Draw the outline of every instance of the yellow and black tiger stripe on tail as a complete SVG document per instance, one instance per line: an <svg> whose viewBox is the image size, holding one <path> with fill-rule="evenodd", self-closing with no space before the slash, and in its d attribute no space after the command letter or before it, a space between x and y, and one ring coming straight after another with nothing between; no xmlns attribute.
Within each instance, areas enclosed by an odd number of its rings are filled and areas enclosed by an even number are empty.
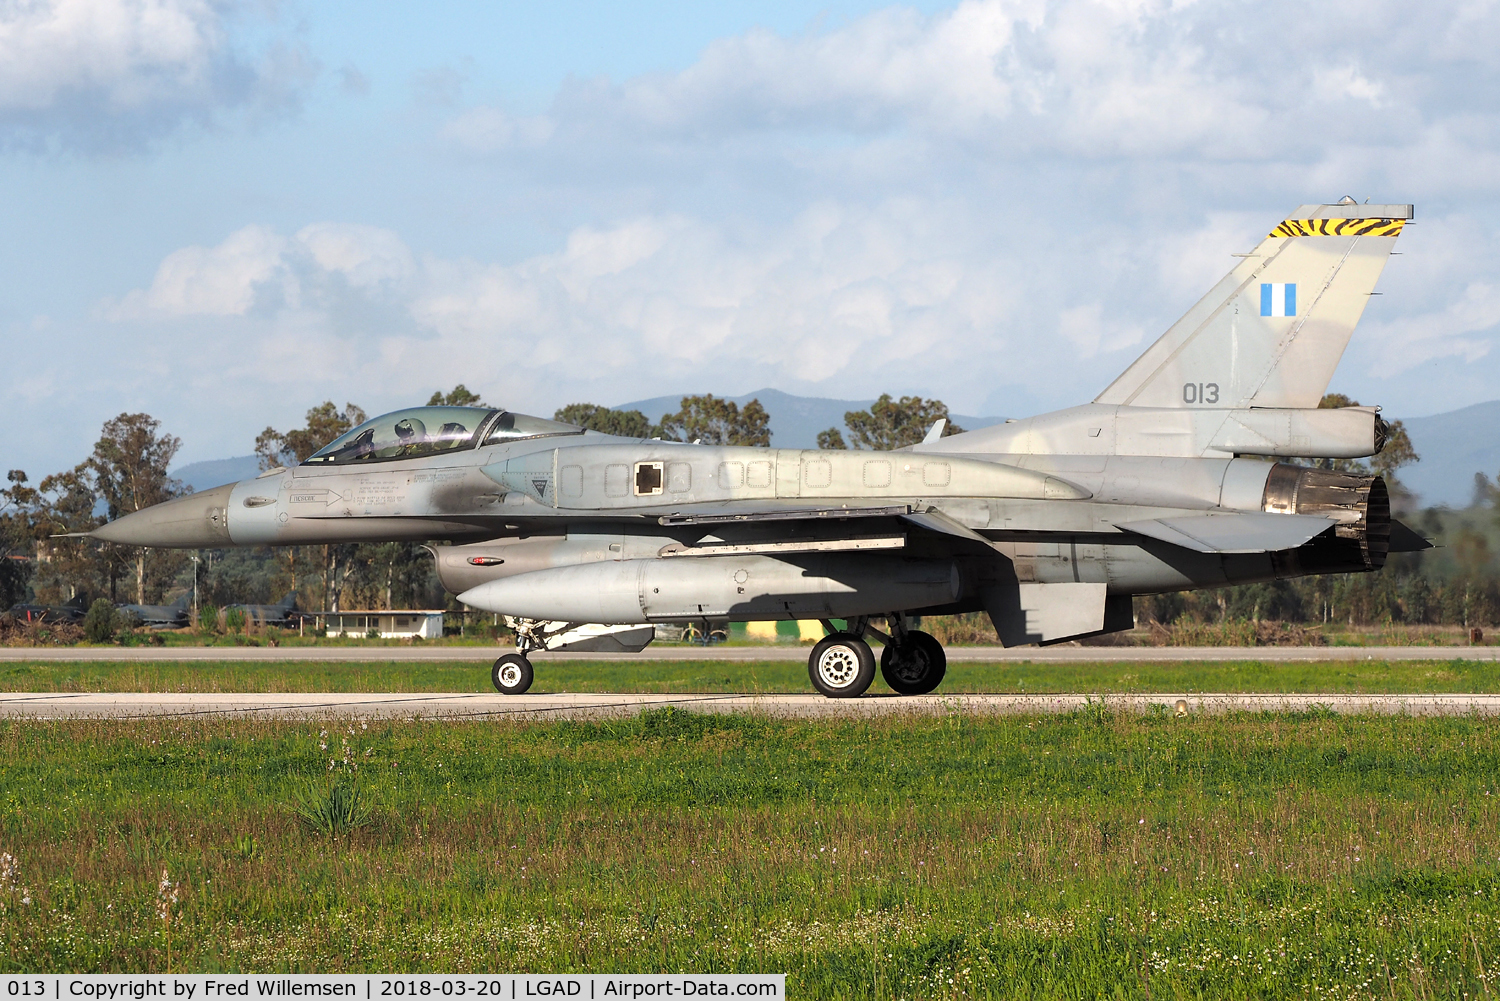
<svg viewBox="0 0 1500 1001"><path fill-rule="evenodd" d="M1312 236L1373 236L1398 237L1402 231L1405 220L1384 218L1364 218L1360 219L1289 219L1284 221L1269 234L1270 238L1305 237Z"/></svg>

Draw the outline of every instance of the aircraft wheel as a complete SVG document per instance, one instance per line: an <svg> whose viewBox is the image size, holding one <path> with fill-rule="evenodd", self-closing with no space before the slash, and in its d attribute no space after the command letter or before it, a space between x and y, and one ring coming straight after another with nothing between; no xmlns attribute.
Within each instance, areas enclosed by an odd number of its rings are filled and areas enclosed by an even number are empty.
<svg viewBox="0 0 1500 1001"><path fill-rule="evenodd" d="M911 630L906 633L904 643L886 645L880 660L882 676L891 689L901 695L920 695L930 693L938 687L946 674L946 654L940 642L926 632Z"/></svg>
<svg viewBox="0 0 1500 1001"><path fill-rule="evenodd" d="M857 698L865 692L873 681L875 673L875 659L867 643L861 638L849 633L835 633L826 637L814 646L809 658L809 674L812 684L822 694L830 698Z"/></svg>
<svg viewBox="0 0 1500 1001"><path fill-rule="evenodd" d="M492 681L495 687L501 694L516 695L525 693L532 684L534 674L532 665L527 658L519 654L508 654L496 659L492 669Z"/></svg>

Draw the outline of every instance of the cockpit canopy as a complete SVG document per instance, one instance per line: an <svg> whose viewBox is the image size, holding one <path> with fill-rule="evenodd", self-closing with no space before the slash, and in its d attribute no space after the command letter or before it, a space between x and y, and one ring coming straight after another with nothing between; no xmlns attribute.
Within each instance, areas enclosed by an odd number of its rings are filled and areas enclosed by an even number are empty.
<svg viewBox="0 0 1500 1001"><path fill-rule="evenodd" d="M338 464L418 457L449 451L457 451L502 441L547 435L582 434L584 429L569 424L503 411L469 407L417 407L385 414L365 422L330 443L305 461L309 464Z"/></svg>

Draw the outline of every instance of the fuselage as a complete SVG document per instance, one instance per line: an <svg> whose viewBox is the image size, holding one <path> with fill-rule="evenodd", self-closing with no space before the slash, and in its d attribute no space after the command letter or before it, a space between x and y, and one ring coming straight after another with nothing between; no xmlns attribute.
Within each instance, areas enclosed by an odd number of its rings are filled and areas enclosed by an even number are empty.
<svg viewBox="0 0 1500 1001"><path fill-rule="evenodd" d="M1118 526L1208 513L1276 511L1267 488L1275 465L1260 459L1113 455L982 455L957 450L965 435L947 439L942 450L848 451L700 445L578 432L549 434L413 457L294 466L160 505L113 523L97 534L112 541L194 548L251 545L298 545L399 539L451 543L433 546L442 583L459 594L501 580L535 574L494 598L509 614L564 620L613 622L849 616L890 610L975 610L998 572L1023 583L1098 583L1114 596L1267 580L1313 572L1370 568L1358 545L1321 538L1287 552L1197 553Z"/></svg>

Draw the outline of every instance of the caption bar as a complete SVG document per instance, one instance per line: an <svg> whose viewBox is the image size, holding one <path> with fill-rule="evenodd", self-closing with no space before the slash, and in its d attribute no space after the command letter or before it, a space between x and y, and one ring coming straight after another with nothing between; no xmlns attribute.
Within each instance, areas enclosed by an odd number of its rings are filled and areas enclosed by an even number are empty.
<svg viewBox="0 0 1500 1001"><path fill-rule="evenodd" d="M529 975L253 975L45 974L32 976L0 975L0 1000L29 999L44 1001L144 1001L149 998L176 1001L237 1001L242 998L285 999L347 998L352 999L488 998L508 1000L536 998L616 999L737 997L782 999L785 995L785 974Z"/></svg>

